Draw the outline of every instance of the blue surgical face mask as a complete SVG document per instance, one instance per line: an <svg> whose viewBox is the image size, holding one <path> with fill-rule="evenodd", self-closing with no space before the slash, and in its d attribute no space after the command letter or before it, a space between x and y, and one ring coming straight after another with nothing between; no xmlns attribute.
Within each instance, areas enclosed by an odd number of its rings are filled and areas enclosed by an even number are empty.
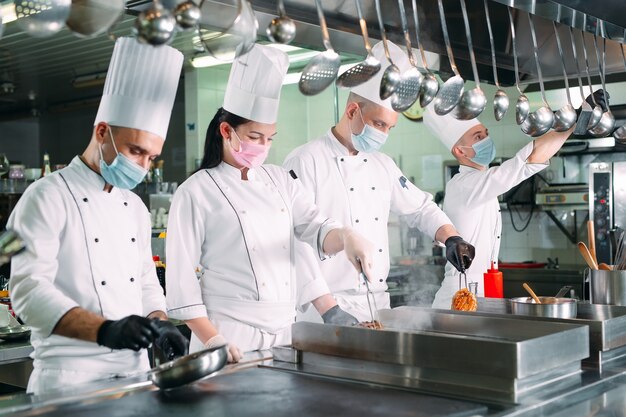
<svg viewBox="0 0 626 417"><path fill-rule="evenodd" d="M101 174L107 183L115 187L122 189L133 189L141 182L142 182L148 171L131 160L117 150L111 129L109 128L109 132L113 146L117 155L111 164L107 165L104 160L101 145L99 146L100 156L100 170Z"/></svg>
<svg viewBox="0 0 626 417"><path fill-rule="evenodd" d="M496 155L496 150L495 145L492 139L488 135L485 138L474 144L470 147L475 150L475 156L469 159L473 162L482 166L487 167L494 159Z"/></svg>
<svg viewBox="0 0 626 417"><path fill-rule="evenodd" d="M386 141L389 135L365 123L363 119L360 107L359 108L359 114L364 125L363 130L358 134L351 133L351 139L355 149L360 152L371 153L379 150Z"/></svg>

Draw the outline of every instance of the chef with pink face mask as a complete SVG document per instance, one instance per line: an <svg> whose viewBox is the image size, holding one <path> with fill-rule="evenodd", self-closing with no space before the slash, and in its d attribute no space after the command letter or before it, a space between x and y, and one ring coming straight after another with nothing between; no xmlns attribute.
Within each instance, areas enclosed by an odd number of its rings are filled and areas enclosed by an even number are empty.
<svg viewBox="0 0 626 417"><path fill-rule="evenodd" d="M166 250L167 259L166 294L169 317L185 321L193 332L189 352L229 344L229 362L238 362L243 352L265 349L291 343L291 325L295 322L297 297L303 293L319 293L315 282L300 283L295 274L294 244L296 240L308 243L322 260L343 250L356 269L362 268L366 275L370 273L373 246L356 232L323 215L315 205L312 194L305 190L295 175L278 166L263 165L275 134L280 92L289 63L285 53L267 46L255 45L252 50L233 62L222 108L217 111L207 130L204 154L200 169L178 188L171 205L168 224ZM357 320L334 305L322 307L335 318L342 317L346 324L354 324Z"/></svg>

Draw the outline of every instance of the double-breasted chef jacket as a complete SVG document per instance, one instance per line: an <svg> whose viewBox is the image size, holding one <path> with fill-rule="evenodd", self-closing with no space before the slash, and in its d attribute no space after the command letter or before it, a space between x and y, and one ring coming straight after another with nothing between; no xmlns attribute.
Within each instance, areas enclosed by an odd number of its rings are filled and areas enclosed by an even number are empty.
<svg viewBox="0 0 626 417"><path fill-rule="evenodd" d="M468 282L478 282L478 296L484 296L484 282L483 275L490 266L492 260L497 267L502 229L502 221L498 196L505 193L526 179L546 168L548 164L531 164L526 162L533 150L534 141L524 147L512 158L495 167L484 170L480 170L462 165L459 172L446 185L443 209L453 222L460 234L476 248L475 256L471 266L466 271ZM445 268L445 276L440 289L435 296L433 307L450 309L453 294L459 289L459 272L448 262Z"/></svg>
<svg viewBox="0 0 626 417"><path fill-rule="evenodd" d="M314 193L316 203L320 210L343 224L351 226L374 244L373 276L369 277L378 308L389 308L390 301L386 282L390 266L387 224L390 212L400 215L410 226L418 228L433 239L440 226L452 223L432 200L432 196L416 187L407 179L389 156L379 152L350 154L329 129L326 134L298 148L288 155L284 164L285 168L294 171L306 188ZM341 307L361 321L371 320L366 297L366 288L352 264L344 257L336 257L321 262L315 258L307 247L297 243L297 273L300 279L318 292L303 293L298 304L305 304L327 292L322 285L311 282L325 282Z"/></svg>
<svg viewBox="0 0 626 417"><path fill-rule="evenodd" d="M130 191L114 188L109 192L104 191L105 182L99 174L92 171L77 155L67 167L37 181L28 188L16 206L8 222L8 228L17 231L26 243L28 250L14 257L11 266L10 288L13 306L16 312L32 330L31 338L35 370L64 370L105 375L124 375L148 369L149 365L146 351L115 350L85 341L52 334L57 322L72 308L81 307L113 321L133 314L145 316L157 310L165 311L165 297L158 281L151 253L151 228L148 210L139 197Z"/></svg>
<svg viewBox="0 0 626 417"><path fill-rule="evenodd" d="M296 278L294 246L296 239L305 242L322 258L326 257L322 250L324 239L329 231L341 225L323 216L313 202L312 196L286 171L279 166L265 165L248 171L248 180L242 180L240 170L224 162L214 168L201 170L193 175L179 187L173 199L169 215L166 247L168 263L166 273L168 315L181 320L208 317L226 339L244 351L265 349L277 344L290 344L290 330L295 318L296 294L303 289ZM189 351L201 350L203 343L193 334Z"/></svg>

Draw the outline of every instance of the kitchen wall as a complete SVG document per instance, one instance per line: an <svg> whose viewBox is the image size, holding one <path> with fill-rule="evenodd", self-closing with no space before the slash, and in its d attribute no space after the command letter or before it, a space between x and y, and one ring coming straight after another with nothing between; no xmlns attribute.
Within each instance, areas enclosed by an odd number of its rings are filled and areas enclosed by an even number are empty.
<svg viewBox="0 0 626 417"><path fill-rule="evenodd" d="M268 163L280 164L292 149L326 132L334 123L334 91L332 87L313 97L303 96L298 90L297 83L283 87L281 106L277 127L278 134L273 142ZM421 122L413 122L400 115L397 125L382 150L394 158L408 177L413 178L419 187L433 194L443 189L443 162L452 158L449 153ZM507 261L519 261L534 260L544 263L548 257L558 257L561 264L583 264L575 248L543 212L535 212L528 228L521 232L514 231L508 211L503 210L503 238L501 250L501 259ZM186 75L187 143L187 167L190 172L193 168L195 159L201 157L206 129L215 111L222 103L229 67L224 66L189 71ZM512 101L511 110L502 121L496 122L489 106L480 119L488 128L496 144L498 157L511 157L530 140L514 122L514 102L518 94L513 87L505 90ZM551 166L545 174L554 182L586 182L586 176L573 169L568 170L568 178L562 178L562 160L554 157ZM391 253L397 256L402 255L400 235L407 232L392 217L390 227ZM571 210L557 210L557 214L571 231L575 227ZM523 208L520 213L513 213L513 220L517 228L521 228L530 213ZM564 92L552 92L549 100L559 106L565 102ZM343 110L349 92L340 89L338 93L339 111ZM536 109L540 104L540 96L535 93L530 93L531 108ZM494 86L482 85L487 97L491 100L496 90ZM424 237L422 253L430 254L432 242ZM586 212L579 213L578 223L583 222ZM575 107L581 103L573 98ZM466 88L473 88L469 81ZM581 231L585 237L584 226Z"/></svg>
<svg viewBox="0 0 626 417"><path fill-rule="evenodd" d="M4 153L11 163L20 163L29 166L40 166L42 158L39 141L40 133L39 118L29 118L17 120L0 122L0 153Z"/></svg>

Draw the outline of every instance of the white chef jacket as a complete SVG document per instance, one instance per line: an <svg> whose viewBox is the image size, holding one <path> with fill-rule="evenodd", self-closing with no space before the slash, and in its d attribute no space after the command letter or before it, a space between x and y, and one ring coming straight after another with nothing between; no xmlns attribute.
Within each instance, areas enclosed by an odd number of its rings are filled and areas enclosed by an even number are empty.
<svg viewBox="0 0 626 417"><path fill-rule="evenodd" d="M292 151L287 157L284 163L285 168L295 172L306 188L313 191L316 203L322 212L343 223L352 227L375 245L371 282L370 287L375 295L378 308L389 308L390 302L386 282L390 266L387 223L390 211L402 216L405 221L433 238L440 227L451 222L433 201L431 195L422 191L409 182L389 156L379 152L350 154L329 129L326 134ZM297 272L301 280L308 283L311 291L300 295L298 302L303 305L328 292L322 284L326 282L341 308L346 310L360 321L371 320L366 297L366 289L353 265L344 257L336 257L320 263L304 245L297 244Z"/></svg>
<svg viewBox="0 0 626 417"><path fill-rule="evenodd" d="M290 329L295 317L295 302L298 284L295 275L293 244L296 237L314 247L319 256L323 257L322 244L328 232L342 225L321 215L309 193L281 167L268 165L248 171L248 181L241 180L241 170L225 163L214 168L202 170L194 174L179 187L173 199L169 216L166 246L167 260L166 279L168 312L171 317L183 320L208 317L226 339L244 351L263 349L279 343L290 343ZM203 345L193 334L189 351L199 350ZM195 273L198 266L202 272L199 279Z"/></svg>
<svg viewBox="0 0 626 417"><path fill-rule="evenodd" d="M526 179L546 168L549 164L531 164L526 162L533 150L534 141L525 146L512 158L497 166L484 170L480 170L462 165L459 172L447 183L443 208L463 238L476 247L475 256L471 266L466 272L468 282L478 282L478 296L484 296L484 287L483 274L489 269L491 260L497 267L502 228L502 223L498 196L508 191ZM450 308L453 294L459 290L459 272L448 262L445 268L445 275L442 286L436 294L433 304L434 308Z"/></svg>
<svg viewBox="0 0 626 417"><path fill-rule="evenodd" d="M148 210L139 197L130 191L113 188L110 193L103 190L105 182L99 174L91 170L79 157L75 157L69 166L37 181L27 189L10 216L7 228L17 231L24 240L28 250L12 258L10 288L13 308L32 330L34 368L88 372L110 376L114 374L126 375L149 367L146 351L112 350L94 343L52 334L53 329L61 318L71 309L79 306L114 321L132 314L145 316L154 311L165 311L165 299L157 278L151 253L151 230ZM63 384L80 383L70 378L59 382Z"/></svg>

